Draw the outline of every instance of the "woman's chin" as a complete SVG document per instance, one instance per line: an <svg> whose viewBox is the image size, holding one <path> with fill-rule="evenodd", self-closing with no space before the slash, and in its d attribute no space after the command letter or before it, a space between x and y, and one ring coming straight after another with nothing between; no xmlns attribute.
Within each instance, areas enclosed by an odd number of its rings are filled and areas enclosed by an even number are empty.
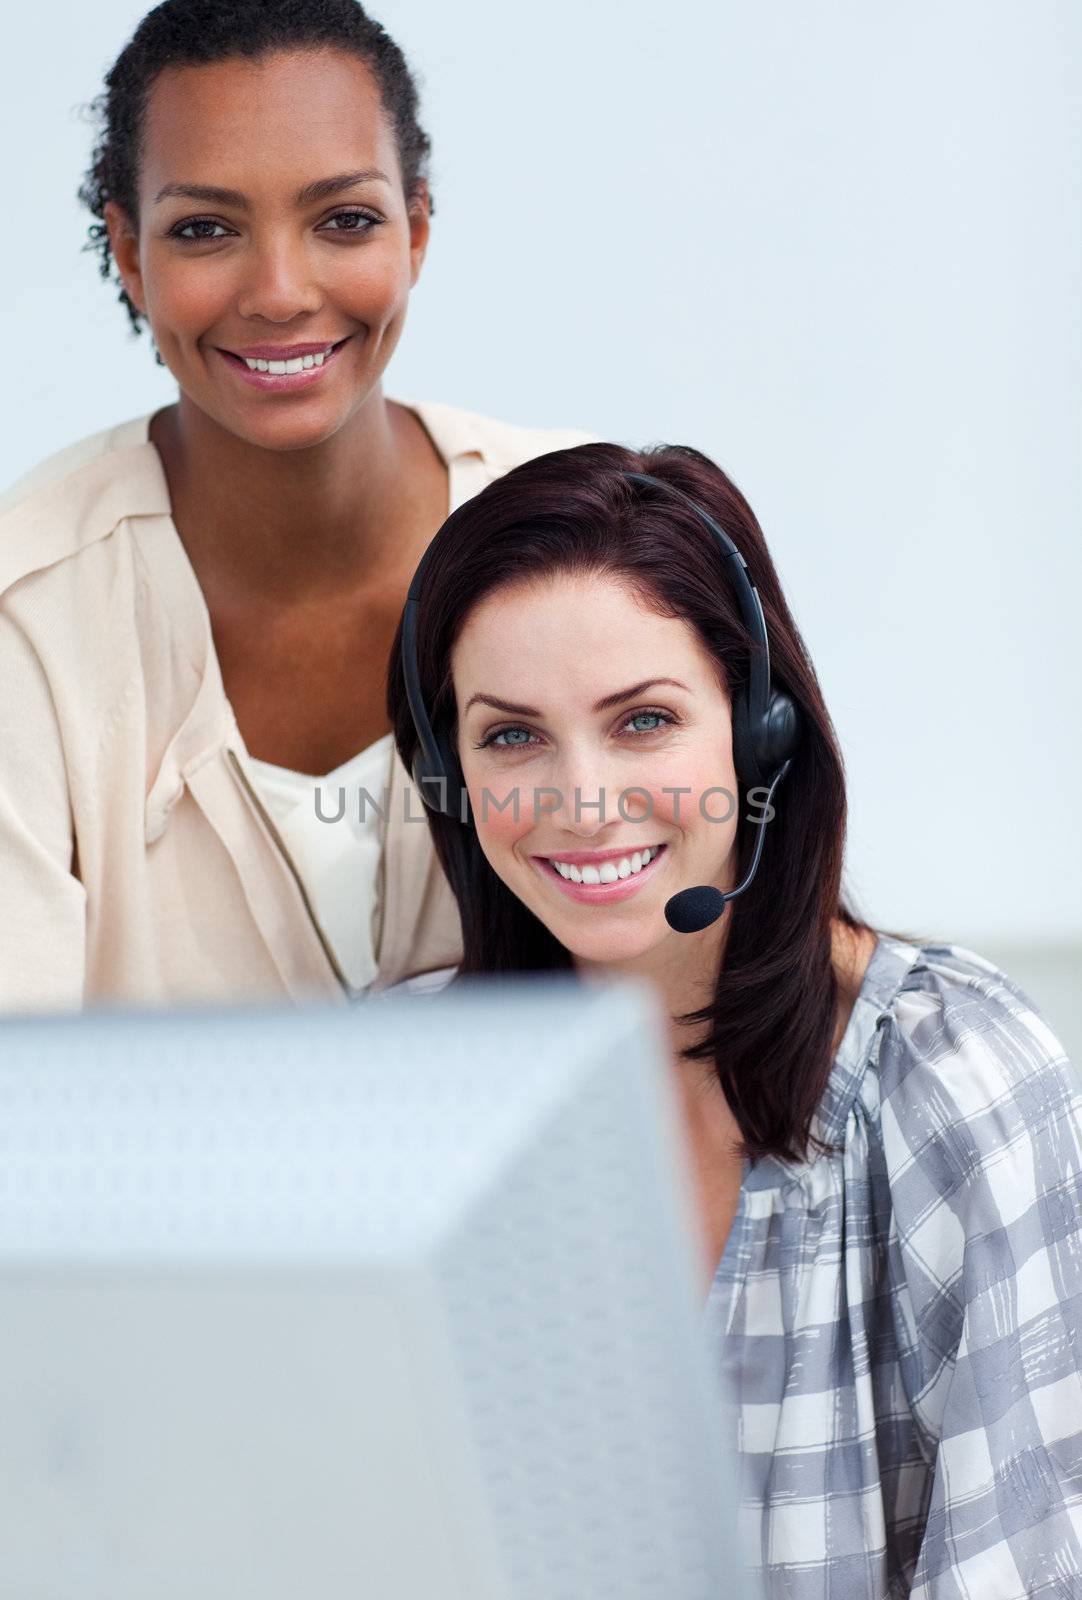
<svg viewBox="0 0 1082 1600"><path fill-rule="evenodd" d="M643 919L643 926L609 930L568 927L550 929L576 961L605 966L622 966L634 963L646 957L660 945L667 930L664 926L656 927L652 919Z"/></svg>
<svg viewBox="0 0 1082 1600"><path fill-rule="evenodd" d="M568 899L566 908L552 902L565 900L563 893L539 892L532 867L524 877L508 874L503 881L577 962L609 966L634 965L664 944L670 932L664 918L662 897L653 905L636 906L632 915L627 900L610 908L599 905L578 904Z"/></svg>
<svg viewBox="0 0 1082 1600"><path fill-rule="evenodd" d="M371 384L364 388L339 382L328 392L299 391L296 395L249 395L242 382L224 368L219 383L195 380L201 375L192 375L192 381L185 383L186 373L173 373L188 399L223 430L250 445L280 454L317 448L338 433L361 408L371 391Z"/></svg>
<svg viewBox="0 0 1082 1600"><path fill-rule="evenodd" d="M348 419L349 412L343 413L342 408L323 405L306 409L298 407L246 411L242 409L231 412L222 411L220 417L227 429L249 444L265 450L281 453L317 448L338 432Z"/></svg>

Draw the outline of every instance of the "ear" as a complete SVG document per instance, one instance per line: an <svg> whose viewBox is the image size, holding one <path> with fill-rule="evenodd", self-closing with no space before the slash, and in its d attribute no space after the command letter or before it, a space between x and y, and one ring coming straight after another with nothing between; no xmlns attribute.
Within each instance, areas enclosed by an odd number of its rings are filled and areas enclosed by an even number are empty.
<svg viewBox="0 0 1082 1600"><path fill-rule="evenodd" d="M115 201L106 201L104 214L111 250L125 291L137 310L145 317L146 309L139 252L137 231L123 208Z"/></svg>
<svg viewBox="0 0 1082 1600"><path fill-rule="evenodd" d="M411 287L417 283L426 253L430 228L431 198L426 180L418 180L407 202L410 236Z"/></svg>

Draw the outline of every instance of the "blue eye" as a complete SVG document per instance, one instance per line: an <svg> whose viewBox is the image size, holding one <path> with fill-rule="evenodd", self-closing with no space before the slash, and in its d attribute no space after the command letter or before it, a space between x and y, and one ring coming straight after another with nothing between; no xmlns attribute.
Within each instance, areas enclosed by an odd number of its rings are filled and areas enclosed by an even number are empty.
<svg viewBox="0 0 1082 1600"><path fill-rule="evenodd" d="M667 712L655 711L646 711L633 714L619 731L645 737L668 727L676 726L679 719ZM536 742L536 736L528 729L521 727L513 727L496 731L485 737L475 748L482 749L492 746L504 749L523 749Z"/></svg>
<svg viewBox="0 0 1082 1600"><path fill-rule="evenodd" d="M661 726L672 723L672 719L664 713L650 711L635 714L625 726L639 733L650 733L658 730ZM634 727L635 723L640 725L643 721L652 722L654 726L646 727Z"/></svg>

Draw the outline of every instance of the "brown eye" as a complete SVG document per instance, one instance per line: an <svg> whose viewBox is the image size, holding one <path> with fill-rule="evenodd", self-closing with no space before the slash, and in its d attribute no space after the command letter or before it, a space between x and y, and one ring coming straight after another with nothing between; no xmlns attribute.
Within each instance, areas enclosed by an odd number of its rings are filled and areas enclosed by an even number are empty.
<svg viewBox="0 0 1082 1600"><path fill-rule="evenodd" d="M213 219L197 218L177 225L170 230L170 236L196 242L200 242L227 236L229 230ZM217 234L207 231L214 229L220 230Z"/></svg>
<svg viewBox="0 0 1082 1600"><path fill-rule="evenodd" d="M364 211L354 209L335 213L323 226L333 231L363 234L369 232L379 224L380 219Z"/></svg>

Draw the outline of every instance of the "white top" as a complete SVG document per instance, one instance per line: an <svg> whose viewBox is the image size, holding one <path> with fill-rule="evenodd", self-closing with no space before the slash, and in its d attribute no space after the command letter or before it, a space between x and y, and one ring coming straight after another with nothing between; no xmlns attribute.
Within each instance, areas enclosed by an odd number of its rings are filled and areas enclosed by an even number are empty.
<svg viewBox="0 0 1082 1600"><path fill-rule="evenodd" d="M367 988L375 978L374 922L378 904L381 812L386 815L394 737L390 732L324 777L305 774L250 758L250 764L260 792L308 894L315 915L350 986L357 991Z"/></svg>

